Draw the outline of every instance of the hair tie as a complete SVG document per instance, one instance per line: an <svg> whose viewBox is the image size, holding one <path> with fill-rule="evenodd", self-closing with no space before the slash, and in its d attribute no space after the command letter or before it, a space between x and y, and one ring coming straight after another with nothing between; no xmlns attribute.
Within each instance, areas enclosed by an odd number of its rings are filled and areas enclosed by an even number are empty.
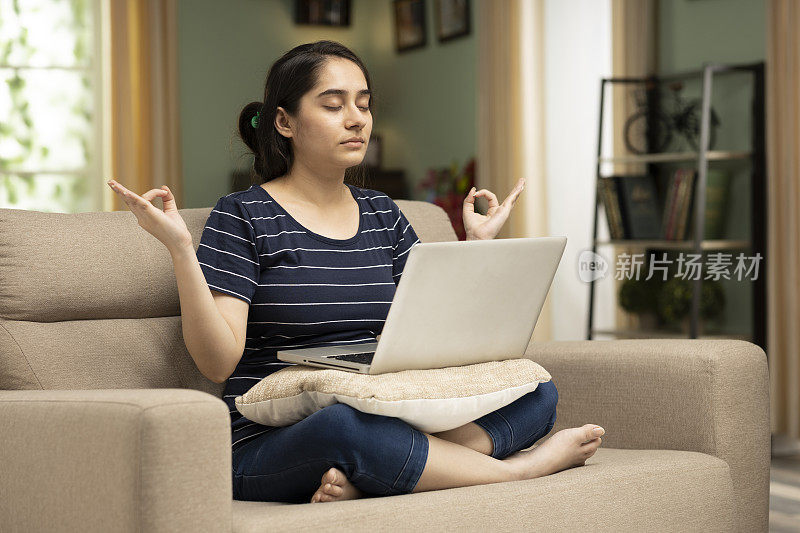
<svg viewBox="0 0 800 533"><path fill-rule="evenodd" d="M258 111L255 116L251 119L251 124L254 129L257 128L258 128L259 119L260 115L260 111Z"/></svg>

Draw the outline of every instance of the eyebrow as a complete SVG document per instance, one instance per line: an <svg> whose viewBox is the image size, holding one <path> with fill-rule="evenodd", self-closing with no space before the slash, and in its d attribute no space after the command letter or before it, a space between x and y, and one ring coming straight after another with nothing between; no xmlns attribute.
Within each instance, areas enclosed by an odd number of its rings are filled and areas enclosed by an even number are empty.
<svg viewBox="0 0 800 533"><path fill-rule="evenodd" d="M349 92L342 89L329 89L317 94L317 98L329 95L344 95ZM367 89L365 89L358 91L357 95L371 95L371 91Z"/></svg>

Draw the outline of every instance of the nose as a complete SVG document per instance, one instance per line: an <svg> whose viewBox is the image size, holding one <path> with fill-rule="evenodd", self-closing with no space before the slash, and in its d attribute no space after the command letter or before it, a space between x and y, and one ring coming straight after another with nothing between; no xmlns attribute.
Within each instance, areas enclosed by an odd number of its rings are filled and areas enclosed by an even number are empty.
<svg viewBox="0 0 800 533"><path fill-rule="evenodd" d="M347 111L345 115L348 129L350 129L354 126L358 126L358 130L363 129L366 123L366 119L363 115L363 113L355 103L346 106Z"/></svg>

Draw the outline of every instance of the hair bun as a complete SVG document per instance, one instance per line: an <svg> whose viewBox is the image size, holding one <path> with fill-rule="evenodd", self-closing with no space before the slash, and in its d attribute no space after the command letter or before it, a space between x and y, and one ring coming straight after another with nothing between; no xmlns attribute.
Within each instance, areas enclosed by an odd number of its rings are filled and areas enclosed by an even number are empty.
<svg viewBox="0 0 800 533"><path fill-rule="evenodd" d="M260 121L260 112L263 107L262 102L251 102L244 107L240 114L238 124L239 133L242 139L247 146L254 154L258 152L258 142L255 129Z"/></svg>

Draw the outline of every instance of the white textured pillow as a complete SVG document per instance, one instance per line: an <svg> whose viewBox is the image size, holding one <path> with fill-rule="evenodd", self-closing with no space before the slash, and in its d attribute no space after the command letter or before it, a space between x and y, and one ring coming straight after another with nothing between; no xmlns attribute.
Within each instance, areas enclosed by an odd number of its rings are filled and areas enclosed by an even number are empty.
<svg viewBox="0 0 800 533"><path fill-rule="evenodd" d="M297 422L328 405L343 403L363 412L399 418L416 428L427 433L444 431L461 426L510 403L537 388L539 383L549 381L552 377L543 367L526 357L438 369L410 370L374 375L301 365L287 367L265 377L244 394L235 398L236 409L247 419L267 426L286 426Z"/></svg>

